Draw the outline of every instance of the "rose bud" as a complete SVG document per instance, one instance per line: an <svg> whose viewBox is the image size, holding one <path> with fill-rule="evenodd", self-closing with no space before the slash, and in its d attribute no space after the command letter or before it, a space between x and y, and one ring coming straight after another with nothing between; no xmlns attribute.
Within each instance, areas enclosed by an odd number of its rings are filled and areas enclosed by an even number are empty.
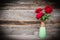
<svg viewBox="0 0 60 40"><path fill-rule="evenodd" d="M38 19L42 17L44 15L43 12L41 12L36 15L36 19Z"/></svg>
<svg viewBox="0 0 60 40"><path fill-rule="evenodd" d="M49 14L53 11L53 8L50 6L46 6L45 8L45 12Z"/></svg>
<svg viewBox="0 0 60 40"><path fill-rule="evenodd" d="M39 13L43 10L41 8L37 8L35 11L35 13Z"/></svg>

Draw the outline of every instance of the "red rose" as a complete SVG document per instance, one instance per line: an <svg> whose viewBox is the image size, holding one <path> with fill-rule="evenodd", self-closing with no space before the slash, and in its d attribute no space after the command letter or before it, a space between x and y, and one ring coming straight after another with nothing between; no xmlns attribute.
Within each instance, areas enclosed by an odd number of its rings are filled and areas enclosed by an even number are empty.
<svg viewBox="0 0 60 40"><path fill-rule="evenodd" d="M44 14L41 12L36 15L36 19L37 19L41 18Z"/></svg>
<svg viewBox="0 0 60 40"><path fill-rule="evenodd" d="M42 11L42 9L41 8L37 8L35 11L35 13L38 13Z"/></svg>
<svg viewBox="0 0 60 40"><path fill-rule="evenodd" d="M53 10L54 9L50 6L46 6L45 9L46 14L47 13L51 13Z"/></svg>

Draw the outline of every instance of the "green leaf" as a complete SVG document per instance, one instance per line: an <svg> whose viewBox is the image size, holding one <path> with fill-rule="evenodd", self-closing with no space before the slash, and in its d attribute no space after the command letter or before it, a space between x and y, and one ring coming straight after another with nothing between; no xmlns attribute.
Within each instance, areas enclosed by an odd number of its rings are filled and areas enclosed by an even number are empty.
<svg viewBox="0 0 60 40"><path fill-rule="evenodd" d="M45 15L40 19L44 21L46 20L46 15Z"/></svg>
<svg viewBox="0 0 60 40"><path fill-rule="evenodd" d="M48 19L51 15L46 14L46 19Z"/></svg>
<svg viewBox="0 0 60 40"><path fill-rule="evenodd" d="M47 19L52 15L44 14L46 15L42 16L41 20L45 21Z"/></svg>

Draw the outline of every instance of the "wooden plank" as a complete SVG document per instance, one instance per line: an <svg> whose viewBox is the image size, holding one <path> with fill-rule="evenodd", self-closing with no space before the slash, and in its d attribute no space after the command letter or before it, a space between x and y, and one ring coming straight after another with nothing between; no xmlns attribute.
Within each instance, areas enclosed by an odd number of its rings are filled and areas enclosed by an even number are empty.
<svg viewBox="0 0 60 40"><path fill-rule="evenodd" d="M5 4L3 3L7 4L11 5L9 4L10 2L12 6L12 4L33 4L33 0L3 0L5 1L1 1L0 3Z"/></svg>
<svg viewBox="0 0 60 40"><path fill-rule="evenodd" d="M0 10L0 13L1 15L0 15L0 34L2 34L3 33L6 34L6 37L9 37L10 39L14 39L14 40L22 40L23 39L26 40L26 39L28 40L31 39L31 40L40 40L40 38L38 37L39 27L40 27L40 20L37 20L35 19L35 13L34 13L34 10ZM52 16L49 21L46 21L47 22L46 27L47 28L47 37L46 37L48 39L49 38L52 37L52 34L55 37L57 36L57 32L58 32L58 30L60 30L60 29L57 28L60 26L60 19L59 18L60 17L60 12L58 10L54 10L53 13L51 14ZM23 26L22 24L24 24ZM4 35L2 35L4 37ZM52 22L50 23L50 22ZM26 24L28 24L26 25ZM52 21L51 21L52 20ZM58 22L58 23L57 22ZM49 23L49 24L48 23ZM21 25L20 25L21 24Z"/></svg>
<svg viewBox="0 0 60 40"><path fill-rule="evenodd" d="M1 7L0 10L29 10L27 9L31 10L35 9L34 10L39 7L42 8L44 8L44 6L40 6L30 5L19 5L15 6L17 5L14 5L10 6L12 5L6 6L7 5L4 5L0 6Z"/></svg>
<svg viewBox="0 0 60 40"><path fill-rule="evenodd" d="M11 38L12 36L12 39L16 39L14 38L19 39L40 39L38 36L38 35L40 24L35 24L31 25L0 25L0 34L3 30L3 32L6 36ZM56 33L57 35L57 31L60 30L60 29L58 29L58 26L60 26L59 24L53 24L55 25L51 24L47 24L46 26L47 30L47 37L45 38L49 38L53 36L51 35L56 36L57 36ZM2 30L1 31L1 29L2 29Z"/></svg>
<svg viewBox="0 0 60 40"><path fill-rule="evenodd" d="M10 20L23 21L37 21L37 19L35 17L36 14L33 12L36 10L0 10L0 15L1 13L0 17L0 20ZM60 21L59 16L60 18L60 12L56 10L54 10L52 14L50 15L52 15L50 19L51 20L56 21ZM38 19L38 21L39 21L39 20Z"/></svg>
<svg viewBox="0 0 60 40"><path fill-rule="evenodd" d="M0 25L25 25L36 24L40 24L42 22L38 21L14 21L4 20L0 20ZM44 23L48 24L55 24L60 23L60 21L51 21L47 22Z"/></svg>

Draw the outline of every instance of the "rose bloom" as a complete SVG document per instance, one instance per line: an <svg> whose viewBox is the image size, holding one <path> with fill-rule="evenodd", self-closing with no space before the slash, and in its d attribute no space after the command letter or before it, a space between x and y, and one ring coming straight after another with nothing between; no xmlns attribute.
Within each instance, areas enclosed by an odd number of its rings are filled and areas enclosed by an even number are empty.
<svg viewBox="0 0 60 40"><path fill-rule="evenodd" d="M38 19L42 17L44 15L43 12L41 12L36 15L36 19Z"/></svg>
<svg viewBox="0 0 60 40"><path fill-rule="evenodd" d="M49 14L50 13L54 10L53 9L51 6L46 6L45 8L45 12Z"/></svg>
<svg viewBox="0 0 60 40"><path fill-rule="evenodd" d="M43 10L41 8L37 8L35 11L35 13L39 13Z"/></svg>

